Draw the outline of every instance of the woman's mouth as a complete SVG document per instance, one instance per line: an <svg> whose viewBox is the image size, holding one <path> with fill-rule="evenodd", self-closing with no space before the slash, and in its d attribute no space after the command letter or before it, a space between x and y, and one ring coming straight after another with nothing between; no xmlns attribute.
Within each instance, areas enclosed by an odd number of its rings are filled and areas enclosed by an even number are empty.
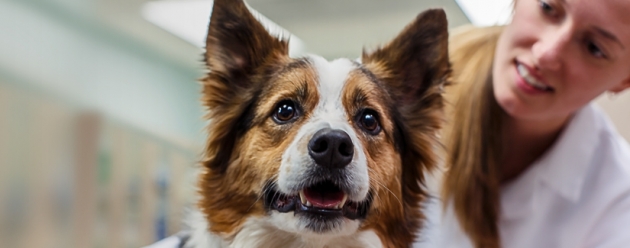
<svg viewBox="0 0 630 248"><path fill-rule="evenodd" d="M526 66L522 64L517 62L516 65L517 72L522 79L523 82L517 82L517 85L525 90L532 93L541 92L553 92L554 90L553 88L545 84L536 78L529 70ZM524 83L526 85L518 85L520 83Z"/></svg>

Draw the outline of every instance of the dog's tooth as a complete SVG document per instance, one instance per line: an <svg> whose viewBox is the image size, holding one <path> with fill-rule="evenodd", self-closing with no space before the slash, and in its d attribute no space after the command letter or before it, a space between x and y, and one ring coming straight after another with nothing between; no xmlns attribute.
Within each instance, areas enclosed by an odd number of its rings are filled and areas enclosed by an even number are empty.
<svg viewBox="0 0 630 248"><path fill-rule="evenodd" d="M299 191L299 196L302 204L305 205L307 202L306 198L303 191Z"/></svg>
<svg viewBox="0 0 630 248"><path fill-rule="evenodd" d="M313 205L308 201L306 201L305 204L305 206L310 207Z"/></svg>
<svg viewBox="0 0 630 248"><path fill-rule="evenodd" d="M339 205L339 208L343 208L343 206L344 206L346 202L348 197L347 194L344 194L344 196L342 200Z"/></svg>

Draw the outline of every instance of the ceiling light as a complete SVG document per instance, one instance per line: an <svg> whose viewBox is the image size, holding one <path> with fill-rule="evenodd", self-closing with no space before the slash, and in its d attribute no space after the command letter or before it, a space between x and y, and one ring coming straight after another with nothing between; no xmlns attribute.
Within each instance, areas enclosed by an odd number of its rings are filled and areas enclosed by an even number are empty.
<svg viewBox="0 0 630 248"><path fill-rule="evenodd" d="M504 25L510 22L512 16L513 2L515 0L455 0L462 10L473 24L477 26L483 26Z"/></svg>
<svg viewBox="0 0 630 248"><path fill-rule="evenodd" d="M143 7L141 12L143 17L150 22L183 39L200 48L205 47L206 38L210 14L212 10L213 0L164 0L162 1L154 1L146 3ZM259 13L250 7L249 9L253 14L268 30L272 34L276 36L289 39L289 48L291 56L298 55L304 52L304 44L301 40Z"/></svg>

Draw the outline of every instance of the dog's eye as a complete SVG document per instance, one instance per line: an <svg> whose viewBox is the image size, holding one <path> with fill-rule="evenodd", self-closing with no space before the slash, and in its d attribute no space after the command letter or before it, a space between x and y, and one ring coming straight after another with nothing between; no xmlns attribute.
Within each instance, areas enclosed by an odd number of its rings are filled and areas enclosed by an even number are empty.
<svg viewBox="0 0 630 248"><path fill-rule="evenodd" d="M381 128L379 123L377 114L374 110L367 109L363 111L362 112L359 117L359 123L361 127L369 133L373 135L374 135L378 134Z"/></svg>
<svg viewBox="0 0 630 248"><path fill-rule="evenodd" d="M283 124L292 120L296 117L297 117L297 111L294 102L289 100L284 100L279 103L276 107L276 109L273 116L277 123Z"/></svg>

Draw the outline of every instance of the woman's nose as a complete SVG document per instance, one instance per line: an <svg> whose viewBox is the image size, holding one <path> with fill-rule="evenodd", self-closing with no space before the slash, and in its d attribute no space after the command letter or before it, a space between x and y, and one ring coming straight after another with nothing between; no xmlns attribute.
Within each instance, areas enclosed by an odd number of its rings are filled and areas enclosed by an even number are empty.
<svg viewBox="0 0 630 248"><path fill-rule="evenodd" d="M539 69L552 70L557 70L561 68L563 61L564 54L567 49L566 48L570 40L571 35L569 30L556 29L554 30L549 30L542 34L541 33L540 39L532 46L532 51L536 64Z"/></svg>

